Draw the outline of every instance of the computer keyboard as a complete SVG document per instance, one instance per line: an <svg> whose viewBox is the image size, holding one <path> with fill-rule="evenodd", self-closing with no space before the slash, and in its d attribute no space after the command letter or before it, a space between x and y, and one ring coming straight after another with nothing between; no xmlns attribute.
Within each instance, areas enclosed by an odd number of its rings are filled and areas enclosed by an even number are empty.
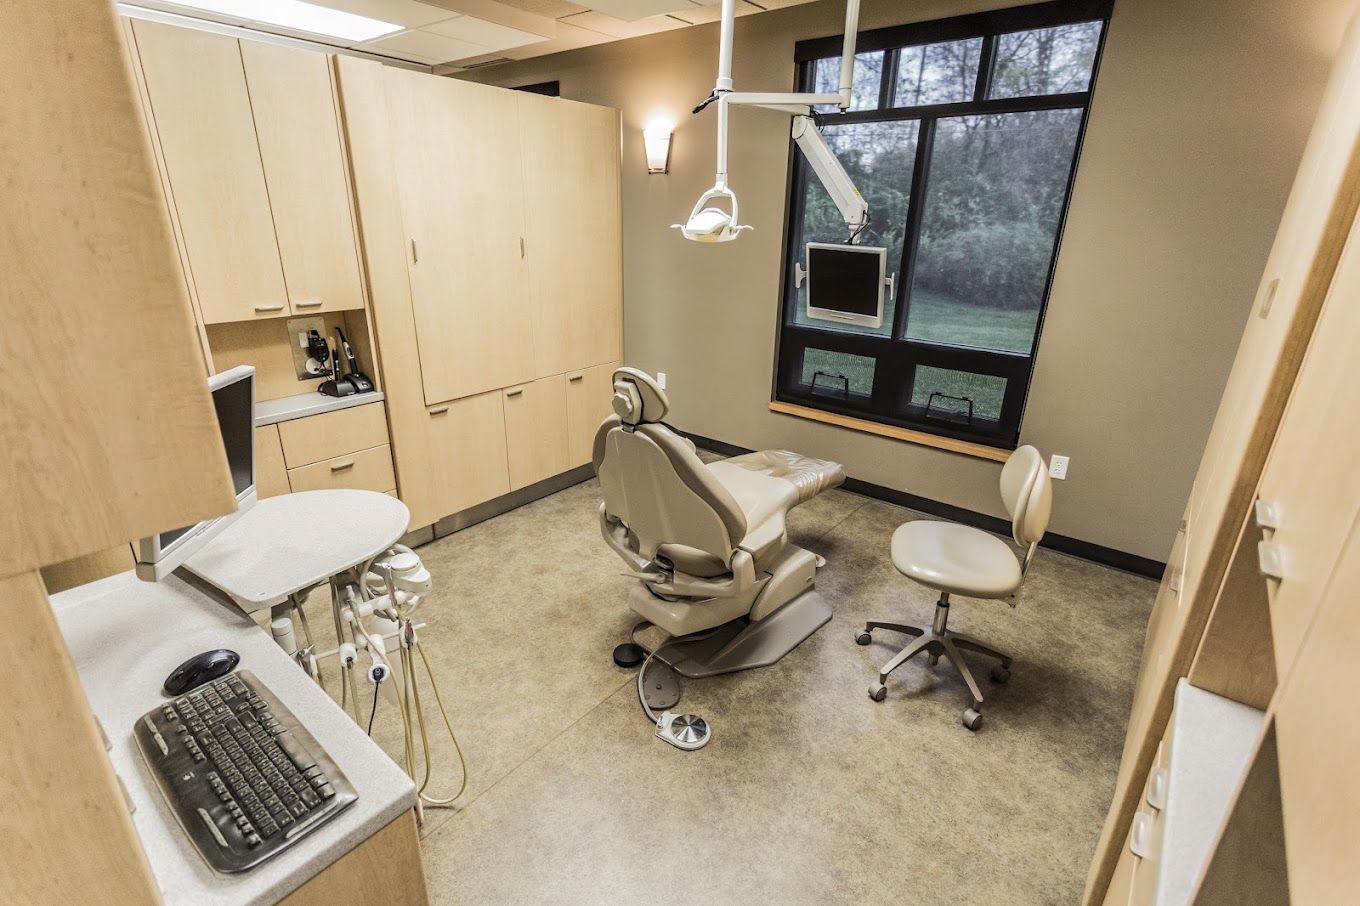
<svg viewBox="0 0 1360 906"><path fill-rule="evenodd" d="M184 830L211 866L222 872L238 872L252 867L293 845L357 799L357 794L336 765L279 700L248 671L239 671L207 683L147 713L135 724L135 736L143 756Z"/></svg>

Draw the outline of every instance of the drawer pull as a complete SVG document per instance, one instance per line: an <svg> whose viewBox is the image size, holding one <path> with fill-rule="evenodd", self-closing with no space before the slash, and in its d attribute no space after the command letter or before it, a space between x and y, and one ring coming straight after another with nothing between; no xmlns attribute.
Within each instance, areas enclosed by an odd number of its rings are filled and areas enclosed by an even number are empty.
<svg viewBox="0 0 1360 906"><path fill-rule="evenodd" d="M1145 812L1140 811L1135 814L1131 829L1129 846L1132 854L1139 858L1144 859L1148 858L1151 854L1150 848L1152 835L1153 819L1151 815Z"/></svg>
<svg viewBox="0 0 1360 906"><path fill-rule="evenodd" d="M1255 502L1254 508L1255 522L1259 528L1273 530L1278 528L1280 523L1280 508L1276 503L1258 498Z"/></svg>
<svg viewBox="0 0 1360 906"><path fill-rule="evenodd" d="M271 312L282 311L285 306L281 303L276 303L272 304L262 304L254 306L254 310L261 313L266 312Z"/></svg>
<svg viewBox="0 0 1360 906"><path fill-rule="evenodd" d="M1284 552L1282 546L1276 542L1263 540L1258 543L1258 566L1261 573L1268 578L1279 580L1284 579Z"/></svg>
<svg viewBox="0 0 1360 906"><path fill-rule="evenodd" d="M355 463L353 460L343 462L330 464L330 471L333 473L343 471L354 467Z"/></svg>
<svg viewBox="0 0 1360 906"><path fill-rule="evenodd" d="M1146 799L1149 805L1161 812L1165 807L1168 781L1168 769L1164 767L1156 767L1150 773L1146 793Z"/></svg>
<svg viewBox="0 0 1360 906"><path fill-rule="evenodd" d="M584 376L582 373L569 374L567 379L571 382L578 382L582 380Z"/></svg>
<svg viewBox="0 0 1360 906"><path fill-rule="evenodd" d="M319 307L323 304L323 300L316 299L314 300L302 300L293 302L294 306L300 308L304 308Z"/></svg>
<svg viewBox="0 0 1360 906"><path fill-rule="evenodd" d="M511 398L520 396L523 392L523 388L516 388L505 391L506 398Z"/></svg>
<svg viewBox="0 0 1360 906"><path fill-rule="evenodd" d="M428 409L428 414L431 416L435 416L444 414L448 412L450 408L448 405L445 405L434 408Z"/></svg>

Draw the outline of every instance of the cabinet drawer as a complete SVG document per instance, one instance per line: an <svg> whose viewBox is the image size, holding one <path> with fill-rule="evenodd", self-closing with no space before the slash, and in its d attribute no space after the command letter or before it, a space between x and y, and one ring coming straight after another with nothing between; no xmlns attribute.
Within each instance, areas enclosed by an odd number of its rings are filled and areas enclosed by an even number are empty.
<svg viewBox="0 0 1360 906"><path fill-rule="evenodd" d="M292 492L312 490L349 488L385 492L394 488L396 484L389 446L385 444L287 471Z"/></svg>
<svg viewBox="0 0 1360 906"><path fill-rule="evenodd" d="M279 433L276 425L265 425L254 430L255 453L255 476L257 495L260 499L289 493L290 489L280 443Z"/></svg>
<svg viewBox="0 0 1360 906"><path fill-rule="evenodd" d="M278 425L286 466L293 469L389 443L384 405L380 403L372 403L332 412L283 422Z"/></svg>

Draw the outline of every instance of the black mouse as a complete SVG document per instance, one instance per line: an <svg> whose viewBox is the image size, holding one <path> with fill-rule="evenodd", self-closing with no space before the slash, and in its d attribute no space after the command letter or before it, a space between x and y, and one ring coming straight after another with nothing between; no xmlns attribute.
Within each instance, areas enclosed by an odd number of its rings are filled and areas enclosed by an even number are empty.
<svg viewBox="0 0 1360 906"><path fill-rule="evenodd" d="M240 663L240 656L234 651L227 649L215 649L198 654L187 660L172 671L163 683L163 691L168 695L174 697L220 677L232 671Z"/></svg>

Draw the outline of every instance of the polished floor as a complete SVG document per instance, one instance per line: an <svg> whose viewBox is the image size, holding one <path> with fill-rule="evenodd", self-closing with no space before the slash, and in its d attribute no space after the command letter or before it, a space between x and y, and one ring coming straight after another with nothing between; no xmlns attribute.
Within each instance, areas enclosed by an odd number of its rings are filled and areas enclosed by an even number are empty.
<svg viewBox="0 0 1360 906"><path fill-rule="evenodd" d="M1015 657L1009 685L986 685L985 725L974 735L960 726L968 692L952 669L915 660L891 676L887 701L874 704L865 693L878 668L906 639L882 631L868 648L855 645L853 633L867 617L928 624L934 596L895 573L887 551L892 530L920 514L841 491L825 494L791 513L791 538L828 558L817 584L836 614L829 624L780 662L766 669L684 683L683 708L708 718L715 738L701 751L684 753L656 740L636 701L633 672L614 667L609 654L635 621L625 604L629 581L597 533L597 485L590 481L420 548L438 587L418 612L430 626L422 633L468 762L469 784L456 809L428 810L422 837L429 890L435 903L889 903L1076 903L1111 793L1155 583L1052 552L1041 550L1019 609L995 602L956 600L950 627L995 644ZM441 739L430 793L442 794L457 777L452 749ZM375 735L396 753L392 708L382 705Z"/></svg>

